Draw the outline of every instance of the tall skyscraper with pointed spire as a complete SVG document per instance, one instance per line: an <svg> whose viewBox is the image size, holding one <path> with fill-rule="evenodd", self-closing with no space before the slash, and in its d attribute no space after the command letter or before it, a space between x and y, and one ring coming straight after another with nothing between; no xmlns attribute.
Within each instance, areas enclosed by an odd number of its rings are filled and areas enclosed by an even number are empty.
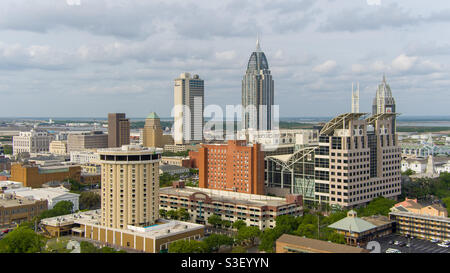
<svg viewBox="0 0 450 273"><path fill-rule="evenodd" d="M242 119L244 129L267 130L272 130L273 122L274 89L274 82L271 75L266 57L260 46L259 39L258 37L255 50L251 55L248 64L247 69L242 81L242 104L243 108Z"/></svg>
<svg viewBox="0 0 450 273"><path fill-rule="evenodd" d="M383 75L383 79L381 83L379 84L377 89L376 96L373 101L372 112L373 114L388 113L395 113L396 111L396 107L394 98L393 98L390 86L387 84L385 75Z"/></svg>
<svg viewBox="0 0 450 273"><path fill-rule="evenodd" d="M396 106L394 98L393 98L391 89L389 85L386 81L386 77L384 73L382 82L379 84L376 92L376 96L373 101L372 112L373 115L377 114L386 113L396 113ZM394 131L396 128L396 120L395 115L392 119L392 127Z"/></svg>
<svg viewBox="0 0 450 273"><path fill-rule="evenodd" d="M359 83L357 83L357 87L355 91L354 88L354 86L352 82L352 113L359 113Z"/></svg>

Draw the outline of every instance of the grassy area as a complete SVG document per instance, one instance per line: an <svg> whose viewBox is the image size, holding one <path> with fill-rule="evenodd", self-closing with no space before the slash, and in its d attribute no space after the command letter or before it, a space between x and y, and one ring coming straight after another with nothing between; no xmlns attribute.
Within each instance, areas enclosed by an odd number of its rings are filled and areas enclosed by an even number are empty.
<svg viewBox="0 0 450 273"><path fill-rule="evenodd" d="M397 126L397 132L415 132L422 133L429 132L433 132L450 131L450 127L441 127L423 126Z"/></svg>

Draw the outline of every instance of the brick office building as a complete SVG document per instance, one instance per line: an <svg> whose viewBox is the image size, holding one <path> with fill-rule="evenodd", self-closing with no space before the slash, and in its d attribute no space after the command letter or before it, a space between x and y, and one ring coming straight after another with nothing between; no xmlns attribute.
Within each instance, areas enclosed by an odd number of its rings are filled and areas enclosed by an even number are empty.
<svg viewBox="0 0 450 273"><path fill-rule="evenodd" d="M216 144L202 145L198 153L199 177L199 188L205 188L214 189L244 193L255 194L265 194L264 183L264 153L261 149L261 144L249 144L244 140L229 140L227 144Z"/></svg>

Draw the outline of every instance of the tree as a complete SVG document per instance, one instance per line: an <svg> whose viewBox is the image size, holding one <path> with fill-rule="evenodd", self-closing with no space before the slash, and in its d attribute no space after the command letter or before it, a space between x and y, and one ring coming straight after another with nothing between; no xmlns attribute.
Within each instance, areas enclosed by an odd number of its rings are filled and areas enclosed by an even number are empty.
<svg viewBox="0 0 450 273"><path fill-rule="evenodd" d="M54 217L63 215L70 214L73 212L73 203L69 201L60 201L56 204L55 204L53 208L49 210L45 211L40 214L39 219L42 219Z"/></svg>
<svg viewBox="0 0 450 273"><path fill-rule="evenodd" d="M246 224L243 220L239 220L235 221L232 225L232 227L238 230L242 227L247 225Z"/></svg>
<svg viewBox="0 0 450 273"><path fill-rule="evenodd" d="M214 226L215 228L217 225L221 225L222 223L221 217L218 215L215 214L211 215L208 219L208 223Z"/></svg>
<svg viewBox="0 0 450 273"><path fill-rule="evenodd" d="M45 244L45 240L42 236L37 234L31 229L27 227L18 227L12 231L7 234L0 242L0 253L35 253L40 252Z"/></svg>
<svg viewBox="0 0 450 273"><path fill-rule="evenodd" d="M450 215L450 197L449 197L442 199L442 200L446 207L448 212L448 215Z"/></svg>
<svg viewBox="0 0 450 273"><path fill-rule="evenodd" d="M179 219L183 221L186 221L190 219L190 215L189 214L185 208L181 208L177 210L177 214Z"/></svg>
<svg viewBox="0 0 450 273"><path fill-rule="evenodd" d="M168 210L166 214L170 219L174 219L174 220L178 219L178 215L177 211L173 210L169 210L169 212Z"/></svg>
<svg viewBox="0 0 450 273"><path fill-rule="evenodd" d="M245 248L241 246L236 246L234 247L233 247L231 252L234 253L247 253L247 252L246 248Z"/></svg>
<svg viewBox="0 0 450 273"><path fill-rule="evenodd" d="M404 172L402 172L402 175L409 176L414 175L416 172L410 169L408 169Z"/></svg>
<svg viewBox="0 0 450 273"><path fill-rule="evenodd" d="M167 214L166 210L162 209L159 210L160 217L164 218L168 215Z"/></svg>
<svg viewBox="0 0 450 273"><path fill-rule="evenodd" d="M178 241L172 242L169 246L169 253L207 253L208 248L204 242L197 241L193 240L189 241L185 240L180 240Z"/></svg>
<svg viewBox="0 0 450 273"><path fill-rule="evenodd" d="M101 196L98 194L94 192L90 192L86 191L85 192L81 192L79 199L80 207L80 209L92 209L99 208L101 204Z"/></svg>
<svg viewBox="0 0 450 273"><path fill-rule="evenodd" d="M261 232L259 228L255 226L248 226L250 227L244 226L246 227L241 227L238 232L237 237L238 241L242 242L248 240L250 241L251 245L255 245L254 244L255 239L261 235Z"/></svg>
<svg viewBox="0 0 450 273"><path fill-rule="evenodd" d="M7 155L11 155L13 152L12 145L5 145L3 146L4 150L4 154Z"/></svg>
<svg viewBox="0 0 450 273"><path fill-rule="evenodd" d="M364 216L379 215L383 215L388 216L389 212L390 212L390 208L392 208L397 201L385 198L385 197L380 196L370 201L370 202L367 206L362 208L357 211L358 212L358 216L362 217Z"/></svg>
<svg viewBox="0 0 450 273"><path fill-rule="evenodd" d="M274 250L275 242L283 233L281 228L277 226L275 228L271 229L265 229L261 236L260 241L259 250L265 251L268 252L273 252Z"/></svg>
<svg viewBox="0 0 450 273"><path fill-rule="evenodd" d="M89 242L83 241L81 242L80 243L80 252L83 253L98 253L100 252L98 248L93 244Z"/></svg>
<svg viewBox="0 0 450 273"><path fill-rule="evenodd" d="M232 226L232 225L231 221L225 220L223 220L221 224L222 224L223 227L228 228Z"/></svg>
<svg viewBox="0 0 450 273"><path fill-rule="evenodd" d="M208 253L209 252L218 251L220 248L220 246L229 245L227 246L232 246L234 242L234 239L226 235L218 234L211 234L210 236L206 237L203 241L206 245Z"/></svg>

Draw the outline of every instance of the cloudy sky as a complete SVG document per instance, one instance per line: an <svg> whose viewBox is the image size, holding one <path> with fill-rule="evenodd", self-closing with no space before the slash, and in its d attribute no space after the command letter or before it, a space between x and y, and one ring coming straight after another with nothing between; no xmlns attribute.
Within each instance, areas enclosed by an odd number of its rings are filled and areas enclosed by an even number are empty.
<svg viewBox="0 0 450 273"><path fill-rule="evenodd" d="M104 0L5 0L0 2L0 75L1 117L106 117L108 112L125 112L130 117L143 117L153 111L164 117L169 117L173 104L173 80L182 72L198 73L205 82L205 104L239 104L241 100L241 81L258 34L275 82L275 101L280 107L280 117L330 116L350 110L352 82L360 81L361 111L368 112L378 84L385 73L397 102L397 110L404 115L449 115L450 89L450 3L446 0L258 0L184 1Z"/></svg>

